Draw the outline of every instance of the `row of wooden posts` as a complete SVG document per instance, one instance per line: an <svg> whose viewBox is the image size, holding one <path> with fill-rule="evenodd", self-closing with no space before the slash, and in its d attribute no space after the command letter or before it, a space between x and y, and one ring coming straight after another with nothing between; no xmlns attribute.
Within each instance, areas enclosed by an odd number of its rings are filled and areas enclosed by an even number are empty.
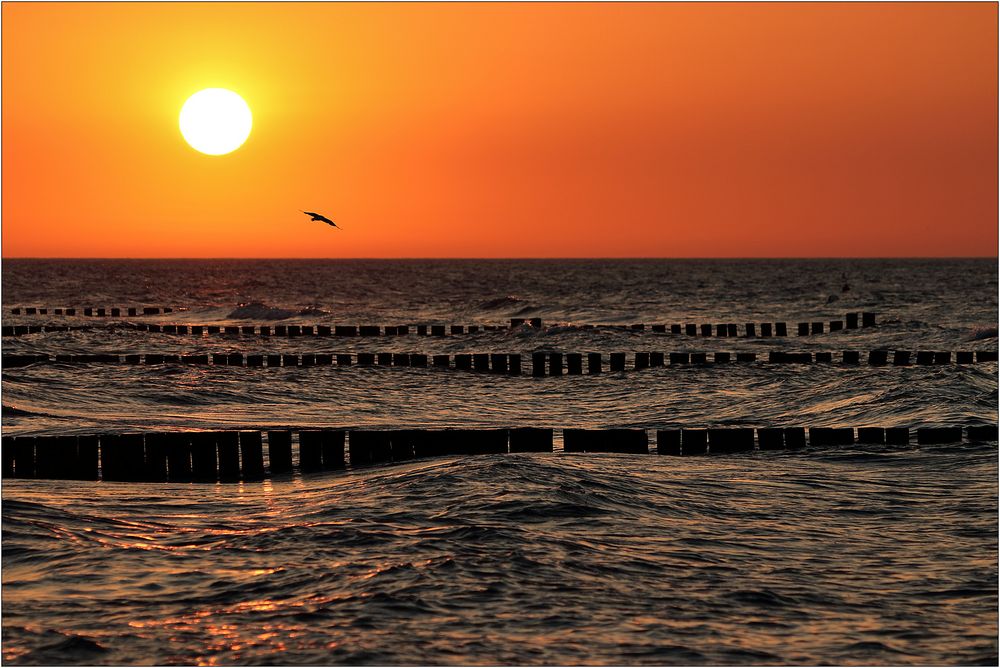
<svg viewBox="0 0 1000 668"><path fill-rule="evenodd" d="M2 437L3 477L83 480L171 482L215 482L260 481L268 475L288 474L295 468L304 473L440 456L497 454L554 451L554 430L550 428L503 429L393 430L386 431L321 429L135 433L69 436ZM804 448L807 444L807 430L802 427L776 428L665 429L655 431L656 452L661 455L686 456ZM644 429L562 429L563 452L650 454L649 433ZM808 443L812 446L850 445L855 443L909 445L912 430L905 427L818 428L808 428ZM919 444L959 443L964 439L962 426L916 428L916 439ZM997 441L997 425L978 425L964 429L969 441ZM297 446L297 458L293 459L293 435Z"/></svg>
<svg viewBox="0 0 1000 668"><path fill-rule="evenodd" d="M140 365L178 364L251 367L305 367L338 365L454 368L464 370L518 375L522 374L522 355L516 353L432 354L386 352L362 353L243 354L238 351L207 354L124 354L114 353L86 354L6 354L1 358L5 369L44 363L87 364L98 363ZM627 353L585 353L537 352L531 354L531 376L579 375L584 373L584 361L587 374L599 374L607 369L611 372L693 364L697 365L758 362L758 354L754 352L670 352L635 352L629 366ZM863 359L871 366L899 366L985 363L997 361L998 351L907 351L872 350L863 358L861 351L842 351L836 361L833 352L799 352L771 351L759 361L777 364L841 363L847 365L860 365Z"/></svg>
<svg viewBox="0 0 1000 668"><path fill-rule="evenodd" d="M140 331L199 336L206 335L283 337L310 336L403 336L412 333L422 336L439 336L474 334L483 331L499 331L508 327L493 324L471 325L328 325L197 325L129 322L127 326ZM678 334L709 337L731 337L762 338L788 336L787 322L770 323L745 323L741 331L737 323L703 324L682 324L580 325L582 329L613 329ZM862 327L875 326L875 313L846 313L846 320L820 321L797 323L798 336L806 336L857 328L860 322ZM5 325L0 330L5 337L35 333L65 331L82 327L35 325ZM543 324L541 318L515 318L510 320L510 329L525 326L540 329Z"/></svg>
<svg viewBox="0 0 1000 668"><path fill-rule="evenodd" d="M44 315L75 316L80 315L90 317L131 317L157 315L171 313L174 308L166 307L127 307L123 308L115 307L107 308L103 307L61 308L37 307L12 307L10 312L14 315Z"/></svg>

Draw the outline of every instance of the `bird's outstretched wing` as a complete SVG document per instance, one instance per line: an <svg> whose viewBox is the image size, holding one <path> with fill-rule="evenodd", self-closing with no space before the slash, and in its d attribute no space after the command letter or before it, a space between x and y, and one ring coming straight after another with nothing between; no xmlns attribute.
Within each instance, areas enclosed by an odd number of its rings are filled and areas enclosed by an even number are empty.
<svg viewBox="0 0 1000 668"><path fill-rule="evenodd" d="M303 210L302 212L310 216L312 221L323 222L335 228L340 229L338 225L333 221L319 213L305 211Z"/></svg>

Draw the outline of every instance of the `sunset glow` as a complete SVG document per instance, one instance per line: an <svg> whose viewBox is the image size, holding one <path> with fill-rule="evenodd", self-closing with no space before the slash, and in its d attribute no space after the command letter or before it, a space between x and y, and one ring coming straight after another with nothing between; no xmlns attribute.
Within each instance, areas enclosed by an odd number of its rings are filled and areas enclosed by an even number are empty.
<svg viewBox="0 0 1000 668"><path fill-rule="evenodd" d="M985 3L769 4L555 4L7 3L3 4L3 257L693 257L938 256L995 255L997 244L997 5ZM252 108L253 133L222 159L192 149L177 133L180 105L206 87L236 91ZM343 224L344 232L308 221L301 209L320 211Z"/></svg>

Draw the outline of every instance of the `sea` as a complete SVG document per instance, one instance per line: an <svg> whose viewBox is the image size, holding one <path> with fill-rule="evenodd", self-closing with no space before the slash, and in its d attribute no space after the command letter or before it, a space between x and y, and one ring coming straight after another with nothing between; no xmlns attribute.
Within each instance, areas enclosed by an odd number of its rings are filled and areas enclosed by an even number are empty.
<svg viewBox="0 0 1000 668"><path fill-rule="evenodd" d="M263 368L194 365L44 364L2 369L2 431L5 436L254 428L408 429L553 427L556 452L435 458L232 484L2 480L2 660L9 665L994 665L998 662L998 451L996 441L941 444L810 446L803 450L689 457L649 455L563 453L563 428L845 427L997 424L998 364L865 365L867 350L997 351L997 259L876 260L3 260L3 325L88 325L83 329L2 337L3 353L463 353L602 352L756 352L757 362L688 365L542 378L432 368L334 366ZM411 325L408 336L359 337L189 336L136 330L136 322L216 325ZM672 323L788 322L788 337L690 337L669 332ZM847 312L875 312L876 326L797 337L796 323L843 319ZM833 364L768 364L772 350L834 352ZM495 330L443 337L416 335L419 324L502 324ZM171 313L136 317L85 317L83 307L170 307ZM861 365L837 363L843 350L861 350ZM47 315L12 315L13 307L48 307ZM508 326L511 318L542 318L542 327ZM74 317L52 315L66 306L79 309Z"/></svg>

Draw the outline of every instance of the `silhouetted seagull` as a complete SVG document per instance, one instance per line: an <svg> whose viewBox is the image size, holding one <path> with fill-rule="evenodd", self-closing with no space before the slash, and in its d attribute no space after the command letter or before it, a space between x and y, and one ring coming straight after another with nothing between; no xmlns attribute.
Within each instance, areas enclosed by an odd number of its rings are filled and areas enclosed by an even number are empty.
<svg viewBox="0 0 1000 668"><path fill-rule="evenodd" d="M312 221L323 222L333 227L338 229L342 229L337 226L335 222L324 216L318 213L305 211L301 211L310 216Z"/></svg>

